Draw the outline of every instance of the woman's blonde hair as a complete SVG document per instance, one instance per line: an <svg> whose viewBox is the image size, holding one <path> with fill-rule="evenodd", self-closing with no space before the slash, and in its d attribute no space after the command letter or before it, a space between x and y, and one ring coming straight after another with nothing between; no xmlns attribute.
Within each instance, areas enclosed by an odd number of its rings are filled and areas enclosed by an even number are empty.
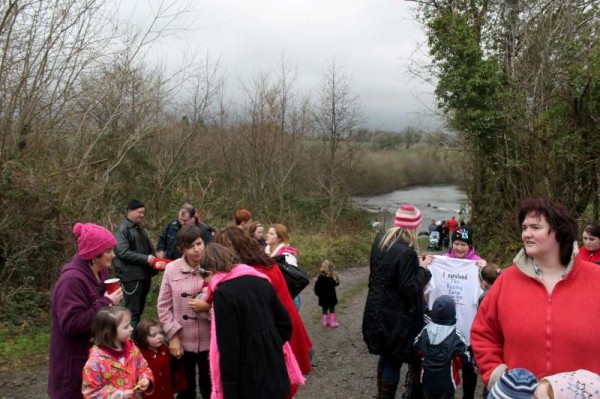
<svg viewBox="0 0 600 399"><path fill-rule="evenodd" d="M273 228L277 236L284 244L289 245L290 239L289 231L288 230L286 226L282 224L273 224L269 227Z"/></svg>
<svg viewBox="0 0 600 399"><path fill-rule="evenodd" d="M334 270L334 266L332 262L328 260L324 260L322 263L320 270L321 273L330 277L334 278L335 282L339 282L339 280L337 274Z"/></svg>
<svg viewBox="0 0 600 399"><path fill-rule="evenodd" d="M408 229L397 227L392 227L387 231L382 239L378 249L387 251L396 241L402 241L407 243L411 247L418 250L417 229Z"/></svg>

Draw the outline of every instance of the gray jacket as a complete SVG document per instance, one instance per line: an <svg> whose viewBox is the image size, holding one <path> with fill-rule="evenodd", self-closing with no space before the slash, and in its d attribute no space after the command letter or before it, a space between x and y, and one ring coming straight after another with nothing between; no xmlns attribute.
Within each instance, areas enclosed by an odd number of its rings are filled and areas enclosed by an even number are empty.
<svg viewBox="0 0 600 399"><path fill-rule="evenodd" d="M150 240L146 231L140 226L125 218L115 232L117 243L115 250L116 257L113 261L113 265L119 278L124 282L150 278L158 273L147 262L148 255L155 254L154 248Z"/></svg>

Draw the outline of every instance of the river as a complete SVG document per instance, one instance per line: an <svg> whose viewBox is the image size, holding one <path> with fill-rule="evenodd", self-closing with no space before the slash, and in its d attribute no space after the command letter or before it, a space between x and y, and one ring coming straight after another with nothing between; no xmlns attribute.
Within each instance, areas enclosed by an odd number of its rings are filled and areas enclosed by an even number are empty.
<svg viewBox="0 0 600 399"><path fill-rule="evenodd" d="M405 204L411 204L417 207L422 213L424 217L422 229L428 225L431 219L440 220L445 220L455 216L460 219L459 211L462 205L464 207L468 200L465 192L455 185L448 185L446 186L418 186L396 191L381 195L366 197L353 197L354 203L366 209L374 214L373 221L377 221L381 223L386 227L390 226L393 221L394 214L400 205ZM462 218L468 220L468 211Z"/></svg>

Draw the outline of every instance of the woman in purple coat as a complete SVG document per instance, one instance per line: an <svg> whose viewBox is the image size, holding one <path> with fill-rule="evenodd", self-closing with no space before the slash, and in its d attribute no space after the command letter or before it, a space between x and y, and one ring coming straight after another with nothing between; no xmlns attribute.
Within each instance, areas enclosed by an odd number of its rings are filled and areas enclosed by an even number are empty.
<svg viewBox="0 0 600 399"><path fill-rule="evenodd" d="M113 251L116 241L112 233L100 226L90 223L76 223L73 230L77 240L78 252L69 263L64 265L54 288L52 298L52 323L50 343L48 392L50 399L63 399L82 398L82 372L91 346L90 333L93 317L100 308L119 303L123 296L121 287L111 294L106 293L103 282L108 276L108 271L115 256Z"/></svg>

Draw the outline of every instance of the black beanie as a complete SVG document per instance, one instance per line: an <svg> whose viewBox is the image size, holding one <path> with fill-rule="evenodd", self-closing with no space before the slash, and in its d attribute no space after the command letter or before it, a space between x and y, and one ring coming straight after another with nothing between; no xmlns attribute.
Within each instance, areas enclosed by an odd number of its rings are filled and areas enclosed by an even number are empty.
<svg viewBox="0 0 600 399"><path fill-rule="evenodd" d="M441 325L447 325L447 326L456 324L456 308L454 299L448 295L444 295L437 298L434 302L431 313L431 318L434 323Z"/></svg>
<svg viewBox="0 0 600 399"><path fill-rule="evenodd" d="M452 242L457 241L455 240L466 242L470 248L473 246L473 241L472 232L467 228L463 227L463 228L458 229L452 233Z"/></svg>
<svg viewBox="0 0 600 399"><path fill-rule="evenodd" d="M137 199L133 199L128 203L127 207L127 211L132 210L134 210L140 208L145 207L143 203L139 200Z"/></svg>

